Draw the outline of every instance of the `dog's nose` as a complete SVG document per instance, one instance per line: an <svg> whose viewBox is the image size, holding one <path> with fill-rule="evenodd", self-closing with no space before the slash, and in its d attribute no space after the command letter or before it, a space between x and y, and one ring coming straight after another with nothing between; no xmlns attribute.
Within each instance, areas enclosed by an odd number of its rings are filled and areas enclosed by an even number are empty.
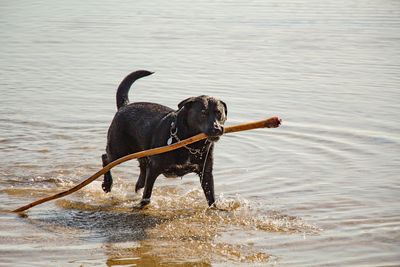
<svg viewBox="0 0 400 267"><path fill-rule="evenodd" d="M219 135L223 134L224 130L223 126L217 122L214 122L213 127L213 134Z"/></svg>

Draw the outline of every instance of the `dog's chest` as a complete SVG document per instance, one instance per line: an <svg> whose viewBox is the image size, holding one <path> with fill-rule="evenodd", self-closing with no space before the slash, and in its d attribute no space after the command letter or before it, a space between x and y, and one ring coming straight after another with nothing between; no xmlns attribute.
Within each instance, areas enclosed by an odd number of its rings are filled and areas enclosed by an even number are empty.
<svg viewBox="0 0 400 267"><path fill-rule="evenodd" d="M168 178L174 178L183 176L189 173L195 172L198 173L200 168L199 164L197 163L193 163L189 158L185 161L179 161L167 167L163 173L163 175L167 177Z"/></svg>

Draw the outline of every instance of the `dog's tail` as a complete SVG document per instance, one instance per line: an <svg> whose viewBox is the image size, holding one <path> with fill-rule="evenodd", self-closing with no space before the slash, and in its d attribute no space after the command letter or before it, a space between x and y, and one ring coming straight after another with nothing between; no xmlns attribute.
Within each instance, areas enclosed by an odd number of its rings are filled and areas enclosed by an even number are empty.
<svg viewBox="0 0 400 267"><path fill-rule="evenodd" d="M151 72L144 70L139 70L131 73L123 79L119 86L117 90L116 99L117 107L118 109L129 104L129 101L128 94L131 86L136 80L149 75L153 74L153 72Z"/></svg>

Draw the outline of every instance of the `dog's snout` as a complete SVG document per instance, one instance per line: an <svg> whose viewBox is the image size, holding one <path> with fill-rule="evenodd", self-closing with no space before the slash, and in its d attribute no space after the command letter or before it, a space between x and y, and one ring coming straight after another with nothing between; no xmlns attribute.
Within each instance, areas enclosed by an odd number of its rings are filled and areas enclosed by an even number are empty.
<svg viewBox="0 0 400 267"><path fill-rule="evenodd" d="M215 122L213 123L212 134L217 135L222 135L224 131L224 127L219 123L217 122Z"/></svg>
<svg viewBox="0 0 400 267"><path fill-rule="evenodd" d="M221 124L220 127L220 133L218 133L222 135L224 132L224 128Z"/></svg>

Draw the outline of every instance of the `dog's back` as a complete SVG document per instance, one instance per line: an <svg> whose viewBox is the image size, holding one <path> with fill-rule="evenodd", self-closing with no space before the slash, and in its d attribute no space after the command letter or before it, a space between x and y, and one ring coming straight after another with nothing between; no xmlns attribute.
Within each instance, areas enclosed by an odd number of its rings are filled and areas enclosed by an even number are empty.
<svg viewBox="0 0 400 267"><path fill-rule="evenodd" d="M158 104L145 102L136 102L138 103L133 103L123 106L117 111L108 131L108 140L107 153L113 160L131 153L148 149L150 148L150 143L151 139L149 138L160 121L164 117L169 113L173 111L171 108Z"/></svg>

